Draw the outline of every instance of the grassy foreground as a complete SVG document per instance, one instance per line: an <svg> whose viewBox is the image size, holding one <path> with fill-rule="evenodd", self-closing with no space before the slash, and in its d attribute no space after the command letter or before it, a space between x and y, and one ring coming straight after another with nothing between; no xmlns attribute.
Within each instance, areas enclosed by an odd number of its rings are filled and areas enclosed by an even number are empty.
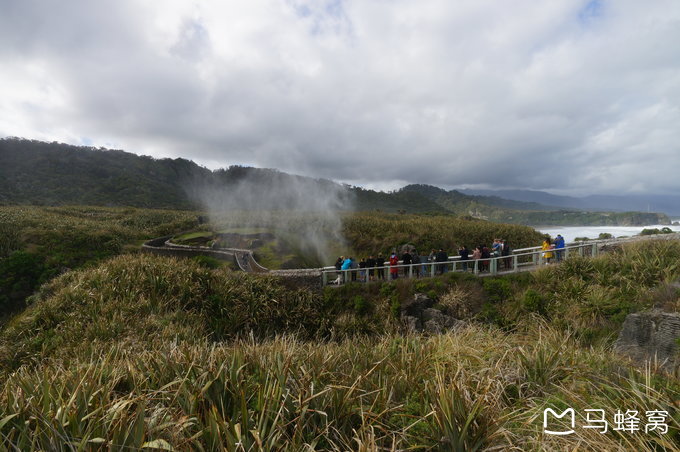
<svg viewBox="0 0 680 452"><path fill-rule="evenodd" d="M19 207L0 220L12 224L2 244L10 244L0 261L7 264L18 252L42 258L43 269L53 269L55 261L71 263L30 298L28 306L0 328L0 450L366 450L561 450L678 450L680 446L680 381L652 365L639 369L610 350L626 314L656 306L680 312L680 241L662 241L632 245L591 260L577 258L536 272L486 279L456 273L425 280L401 280L395 283L352 284L322 291L293 288L277 277L237 273L223 267L212 269L203 262L137 254L135 244L148 235L173 232L195 221L193 213L81 208L30 208L17 217ZM425 293L436 300L435 308L468 322L464 329L437 336L404 335L399 317L400 306L415 293ZM378 237L369 231L387 230L397 244L401 233L418 238L419 225L432 223L446 240L460 240L454 226L441 219L396 217L354 219L347 223L350 240ZM543 433L542 417L545 407L561 412L570 406L578 413L576 433L558 438ZM619 409L640 412L642 432L612 431L612 419ZM604 409L611 426L607 433L582 428L586 409ZM645 411L668 411L668 433L644 432ZM517 243L512 230L498 233ZM480 233L495 235L498 231L482 229ZM365 243L366 249L383 244Z"/></svg>
<svg viewBox="0 0 680 452"><path fill-rule="evenodd" d="M460 333L431 337L390 336L322 344L303 342L290 337L261 342L241 341L228 345L197 342L191 345L166 342L141 353L129 352L123 343L91 355L76 352L67 360L50 360L37 367L24 367L12 374L2 386L0 396L2 444L25 450L159 449L168 450L490 450L677 450L677 423L667 435L611 432L605 434L583 429L568 437L551 437L542 433L541 417L544 407L572 407L581 413L587 408L657 410L675 411L678 384L654 375L652 371L633 370L603 348L583 350L569 337L546 326L536 326L520 333L507 334L494 328L470 327Z"/></svg>
<svg viewBox="0 0 680 452"><path fill-rule="evenodd" d="M22 450L308 450L677 450L680 440L678 430L679 381L652 367L637 369L611 351L611 335L594 340L582 328L616 328L622 319L602 308L594 314L591 301L558 295L577 280L592 281L594 294L617 287L633 296L627 310L642 309L660 280L677 278L678 270L667 271L680 248L679 242L628 249L587 262L579 260L530 275L484 280L451 275L426 281L403 281L398 284L357 285L323 293L289 289L276 278L207 269L195 261L146 256L121 256L83 270L67 273L43 288L26 311L12 320L0 333L0 446ZM601 432L580 428L571 436L553 437L542 432L542 412L548 406L560 412L570 406L582 417L585 409L604 409L609 419L619 410L668 411L669 432ZM400 334L394 304L423 289L437 297L439 309L477 320L461 331L431 337ZM543 305L527 301L527 284L548 301Z"/></svg>

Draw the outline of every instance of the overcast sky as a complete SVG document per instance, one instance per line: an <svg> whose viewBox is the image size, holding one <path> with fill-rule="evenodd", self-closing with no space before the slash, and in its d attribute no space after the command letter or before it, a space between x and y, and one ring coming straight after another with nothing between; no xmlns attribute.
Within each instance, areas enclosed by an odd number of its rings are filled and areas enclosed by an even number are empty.
<svg viewBox="0 0 680 452"><path fill-rule="evenodd" d="M444 187L464 186L530 188L569 194L643 192L680 194L680 0L597 0L347 0L272 0L74 1L0 0L0 135L123 149L157 157L185 157L212 168L238 164L268 167L380 189L392 189L408 183L427 183Z"/></svg>

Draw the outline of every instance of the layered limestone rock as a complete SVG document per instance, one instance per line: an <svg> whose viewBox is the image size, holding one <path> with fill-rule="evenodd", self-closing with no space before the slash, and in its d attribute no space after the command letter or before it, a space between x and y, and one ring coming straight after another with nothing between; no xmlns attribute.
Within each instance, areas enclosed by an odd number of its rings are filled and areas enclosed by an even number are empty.
<svg viewBox="0 0 680 452"><path fill-rule="evenodd" d="M664 312L659 310L652 311L629 314L625 319L622 330L615 344L615 350L628 356L640 364L644 364L647 360L655 360L672 373L676 371L680 365L680 355L678 342L680 338L680 314Z"/></svg>
<svg viewBox="0 0 680 452"><path fill-rule="evenodd" d="M439 334L448 330L459 328L465 325L464 322L453 317L445 314L441 311L432 307L434 305L434 301L426 295L421 293L417 293L413 297L402 304L401 309L401 318L404 325L409 332L419 333L424 332L435 334Z"/></svg>

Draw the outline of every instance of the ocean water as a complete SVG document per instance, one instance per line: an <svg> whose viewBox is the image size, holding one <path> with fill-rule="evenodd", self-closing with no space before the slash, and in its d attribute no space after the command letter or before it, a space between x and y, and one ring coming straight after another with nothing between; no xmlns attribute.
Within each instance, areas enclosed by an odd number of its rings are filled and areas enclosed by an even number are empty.
<svg viewBox="0 0 680 452"><path fill-rule="evenodd" d="M633 236L638 234L644 229L650 229L668 227L674 231L680 232L680 226L666 225L652 225L648 226L572 226L550 227L537 227L536 229L543 233L549 234L553 239L558 233L564 237L566 242L573 242L576 237L587 237L591 239L597 239L600 233L611 233L614 237L627 236ZM678 219L672 219L673 223L679 221Z"/></svg>

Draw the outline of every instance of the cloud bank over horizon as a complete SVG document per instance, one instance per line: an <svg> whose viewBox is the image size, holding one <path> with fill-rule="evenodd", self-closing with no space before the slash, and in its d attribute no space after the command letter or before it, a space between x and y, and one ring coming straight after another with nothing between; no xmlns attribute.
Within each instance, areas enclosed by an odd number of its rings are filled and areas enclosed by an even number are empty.
<svg viewBox="0 0 680 452"><path fill-rule="evenodd" d="M672 0L641 2L630 0L557 0L550 2L482 0L428 0L316 1L292 0L170 1L159 3L128 0L105 4L76 0L58 3L32 0L9 0L0 5L0 135L116 148L157 157L184 157L213 168L239 164L267 167L374 188L393 188L408 183L425 183L445 187L527 188L567 194L608 193L680 193L680 45L680 3Z"/></svg>

